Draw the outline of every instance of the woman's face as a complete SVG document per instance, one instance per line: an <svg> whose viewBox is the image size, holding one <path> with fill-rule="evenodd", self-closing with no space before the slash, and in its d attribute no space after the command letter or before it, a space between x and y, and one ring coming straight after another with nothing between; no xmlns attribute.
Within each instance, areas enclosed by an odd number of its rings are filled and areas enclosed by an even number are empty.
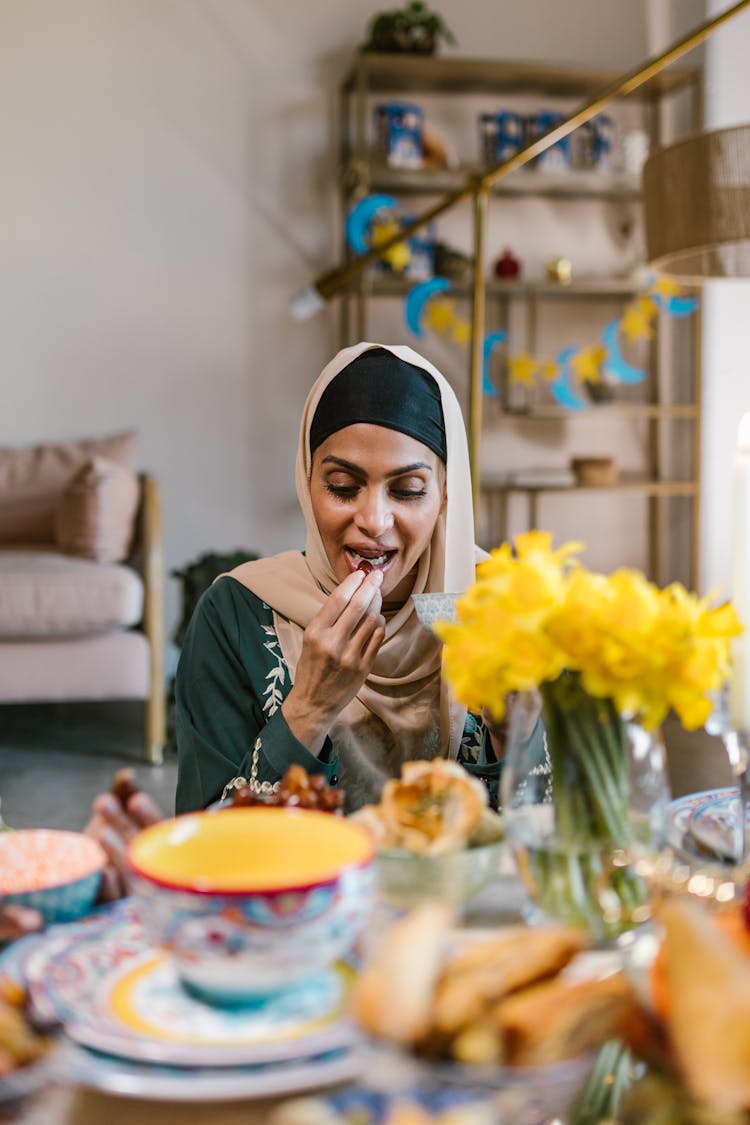
<svg viewBox="0 0 750 1125"><path fill-rule="evenodd" d="M383 573L382 595L385 600L414 568L430 540L438 517L446 502L445 470L440 458L425 445L403 433L373 424L357 423L338 431L325 440L314 452L310 485L313 512L329 563L339 582L356 569L364 558Z"/></svg>

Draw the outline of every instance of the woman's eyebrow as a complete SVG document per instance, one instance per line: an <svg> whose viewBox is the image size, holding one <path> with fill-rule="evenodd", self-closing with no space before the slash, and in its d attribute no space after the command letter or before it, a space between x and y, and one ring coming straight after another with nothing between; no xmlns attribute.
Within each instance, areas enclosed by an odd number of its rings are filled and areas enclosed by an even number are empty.
<svg viewBox="0 0 750 1125"><path fill-rule="evenodd" d="M402 467L386 474L387 479L406 475L415 471L423 469L432 472L432 467L427 463L419 461Z"/></svg>
<svg viewBox="0 0 750 1125"><path fill-rule="evenodd" d="M418 470L426 470L432 473L432 466L425 462L418 461L396 469L385 474L386 478L389 479L407 475ZM322 459L322 464L332 464L345 469L357 475L364 476L366 475L365 471L359 466L344 459L329 455Z"/></svg>

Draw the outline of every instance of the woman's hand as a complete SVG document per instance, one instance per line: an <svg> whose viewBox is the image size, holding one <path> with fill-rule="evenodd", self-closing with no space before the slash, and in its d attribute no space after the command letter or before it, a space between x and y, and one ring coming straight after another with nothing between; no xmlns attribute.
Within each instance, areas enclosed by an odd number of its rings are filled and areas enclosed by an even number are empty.
<svg viewBox="0 0 750 1125"><path fill-rule="evenodd" d="M382 572L376 570L365 576L359 571L352 573L334 590L305 630L301 654L292 689L282 705L282 712L291 731L313 754L319 754L332 723L342 710L355 696L367 677L385 636L385 620L381 613Z"/></svg>
<svg viewBox="0 0 750 1125"><path fill-rule="evenodd" d="M37 910L17 905L0 905L0 945L12 941L41 929L43 924L42 916Z"/></svg>
<svg viewBox="0 0 750 1125"><path fill-rule="evenodd" d="M163 819L163 813L150 795L138 789L128 795L124 803L112 792L99 794L93 801L93 815L85 829L86 833L97 839L107 854L108 862L103 873L99 896L100 901L110 901L124 896L128 893L127 874L125 855L128 843L140 830Z"/></svg>

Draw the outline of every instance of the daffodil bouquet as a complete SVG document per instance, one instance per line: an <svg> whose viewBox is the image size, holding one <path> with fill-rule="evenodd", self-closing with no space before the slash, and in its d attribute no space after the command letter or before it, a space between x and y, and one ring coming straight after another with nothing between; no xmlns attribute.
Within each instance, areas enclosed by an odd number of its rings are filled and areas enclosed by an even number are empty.
<svg viewBox="0 0 750 1125"><path fill-rule="evenodd" d="M603 882L601 854L626 847L629 840L627 722L633 720L653 732L672 709L687 730L703 726L712 709L712 696L730 675L730 640L743 629L732 606L693 595L676 582L661 590L635 570L621 569L607 576L590 572L580 564L581 543L567 543L555 550L549 533L529 532L492 552L477 568L477 579L457 601L455 622L437 622L434 630L444 642L444 672L456 696L473 711L488 710L496 721L504 718L508 694L538 689L542 700L557 856L536 856L535 880L540 902L555 913L588 923L614 891L626 915L635 916L644 891L629 869L611 869Z"/></svg>

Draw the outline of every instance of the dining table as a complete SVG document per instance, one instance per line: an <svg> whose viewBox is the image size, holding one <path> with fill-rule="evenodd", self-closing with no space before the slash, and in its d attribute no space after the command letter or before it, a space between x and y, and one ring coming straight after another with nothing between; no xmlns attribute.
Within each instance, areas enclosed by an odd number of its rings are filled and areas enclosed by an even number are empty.
<svg viewBox="0 0 750 1125"><path fill-rule="evenodd" d="M144 1093L137 1096L123 1096L84 1087L66 1076L63 1045L62 1060L50 1084L27 1102L15 1116L4 1118L0 1105L0 1123L11 1120L14 1125L135 1125L188 1125L260 1125L272 1119L273 1111L291 1097L318 1097L344 1088L341 1084L308 1090L296 1089L286 1097L282 1095L271 1098L244 1097L236 1100L184 1101L154 1099ZM504 851L498 874L470 901L460 909L460 926L476 933L523 922L528 899L509 852ZM388 1089L389 1078L386 1072L373 1075L369 1062L365 1073L353 1078L349 1084L368 1083L376 1078L379 1089ZM3 958L0 953L0 973L3 967Z"/></svg>

